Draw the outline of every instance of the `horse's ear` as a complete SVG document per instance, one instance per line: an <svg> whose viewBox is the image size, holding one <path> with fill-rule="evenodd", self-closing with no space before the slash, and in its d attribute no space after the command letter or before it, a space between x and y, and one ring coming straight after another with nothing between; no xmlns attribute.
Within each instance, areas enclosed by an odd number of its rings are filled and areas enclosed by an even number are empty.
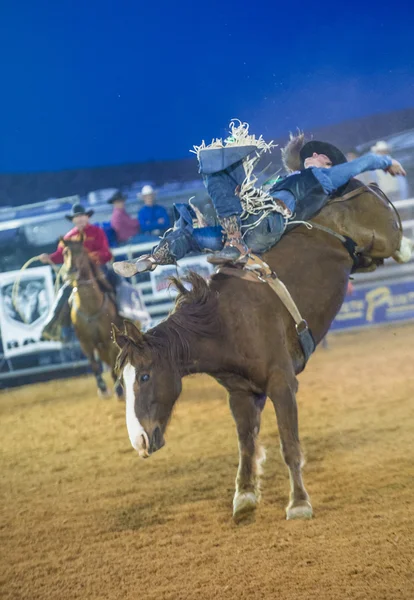
<svg viewBox="0 0 414 600"><path fill-rule="evenodd" d="M124 320L124 332L133 343L137 346L141 346L143 343L143 337L142 333L136 325L130 321Z"/></svg>
<svg viewBox="0 0 414 600"><path fill-rule="evenodd" d="M81 232L79 236L79 241L83 243L85 241L85 237L86 237L84 232Z"/></svg>
<svg viewBox="0 0 414 600"><path fill-rule="evenodd" d="M124 346L129 340L126 334L121 332L120 332L118 328L113 324L112 325L112 331L111 333L113 342L115 343L117 347L121 350Z"/></svg>
<svg viewBox="0 0 414 600"><path fill-rule="evenodd" d="M59 240L59 245L66 247L67 246L67 242L62 235L61 237L60 235Z"/></svg>

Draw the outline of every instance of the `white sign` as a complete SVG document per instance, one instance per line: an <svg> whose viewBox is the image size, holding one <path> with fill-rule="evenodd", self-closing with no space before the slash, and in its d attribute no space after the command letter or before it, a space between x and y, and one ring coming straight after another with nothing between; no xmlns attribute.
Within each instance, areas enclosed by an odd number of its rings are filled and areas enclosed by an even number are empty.
<svg viewBox="0 0 414 600"><path fill-rule="evenodd" d="M178 268L174 265L159 266L154 271L150 272L151 283L152 287L153 298L158 300L165 299L170 299L177 295L175 288L171 287L171 281L168 279L175 276L180 278L186 275L189 271L193 271L206 279L210 277L214 270L214 266L207 262L207 256L186 257L179 261Z"/></svg>
<svg viewBox="0 0 414 600"><path fill-rule="evenodd" d="M24 271L13 271L0 274L0 325L4 356L8 358L20 355L46 350L61 349L61 342L44 341L40 340L42 330L54 298L52 272L49 266L31 268ZM16 305L13 304L13 286L19 276L20 282L16 295Z"/></svg>
<svg viewBox="0 0 414 600"><path fill-rule="evenodd" d="M121 307L119 313L121 317L134 321L138 321L140 324L140 328L145 331L151 326L151 317L146 307L140 290L137 288L123 281L118 287L117 292L117 300Z"/></svg>

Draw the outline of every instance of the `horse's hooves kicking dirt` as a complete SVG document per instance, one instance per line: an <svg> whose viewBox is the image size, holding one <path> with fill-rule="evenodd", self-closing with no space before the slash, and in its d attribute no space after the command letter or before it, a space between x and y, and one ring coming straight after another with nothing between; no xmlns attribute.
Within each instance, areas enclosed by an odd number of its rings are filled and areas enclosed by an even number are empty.
<svg viewBox="0 0 414 600"><path fill-rule="evenodd" d="M287 520L298 519L311 519L313 515L313 511L312 507L310 503L305 500L302 504L290 507L290 505L286 510L286 516Z"/></svg>
<svg viewBox="0 0 414 600"><path fill-rule="evenodd" d="M238 522L246 518L254 512L256 508L258 503L258 499L256 495L252 492L247 492L245 493L238 494L234 497L233 504L233 519Z"/></svg>
<svg viewBox="0 0 414 600"><path fill-rule="evenodd" d="M112 391L110 390L102 390L98 389L98 396L103 399L108 399L112 397Z"/></svg>

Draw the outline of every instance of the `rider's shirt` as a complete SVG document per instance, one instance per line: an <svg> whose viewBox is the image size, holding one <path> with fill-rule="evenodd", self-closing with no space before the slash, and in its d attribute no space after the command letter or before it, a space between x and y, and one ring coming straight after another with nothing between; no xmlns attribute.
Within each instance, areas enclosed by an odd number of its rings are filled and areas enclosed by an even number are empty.
<svg viewBox="0 0 414 600"><path fill-rule="evenodd" d="M388 156L382 156L370 153L349 162L337 165L330 168L319 168L311 167L291 174L277 181L269 191L271 195L283 201L292 212L296 212L300 219L310 218L320 210L325 203L328 196L346 184L353 177L368 170L384 169L392 165L392 159Z"/></svg>
<svg viewBox="0 0 414 600"><path fill-rule="evenodd" d="M88 224L82 232L84 236L84 246L93 259L100 265L104 265L112 259L112 255L109 247L108 240L104 231L96 225ZM64 244L60 242L55 252L50 255L50 259L56 264L60 264L63 263L63 254ZM81 233L76 226L64 236L64 240L70 240L75 241L80 240Z"/></svg>

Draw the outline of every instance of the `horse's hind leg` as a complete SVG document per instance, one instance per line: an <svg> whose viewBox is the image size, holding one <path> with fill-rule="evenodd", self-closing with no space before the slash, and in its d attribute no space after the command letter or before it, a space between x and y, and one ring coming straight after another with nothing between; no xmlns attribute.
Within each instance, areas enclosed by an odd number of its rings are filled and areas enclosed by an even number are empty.
<svg viewBox="0 0 414 600"><path fill-rule="evenodd" d="M264 406L265 398L245 391L231 391L229 398L230 406L237 428L239 447L239 464L236 481L236 489L233 501L233 516L235 520L239 521L254 511L260 498L260 484L259 479L261 471L261 464L265 458L265 452L258 442L258 436L260 428L261 412Z"/></svg>
<svg viewBox="0 0 414 600"><path fill-rule="evenodd" d="M300 445L298 429L298 417L296 400L297 382L294 375L290 376L281 370L277 370L273 374L268 387L268 394L274 405L276 413L281 444L281 451L289 470L291 488L289 505L286 510L287 519L312 518L312 507L302 479L302 469L304 462Z"/></svg>

